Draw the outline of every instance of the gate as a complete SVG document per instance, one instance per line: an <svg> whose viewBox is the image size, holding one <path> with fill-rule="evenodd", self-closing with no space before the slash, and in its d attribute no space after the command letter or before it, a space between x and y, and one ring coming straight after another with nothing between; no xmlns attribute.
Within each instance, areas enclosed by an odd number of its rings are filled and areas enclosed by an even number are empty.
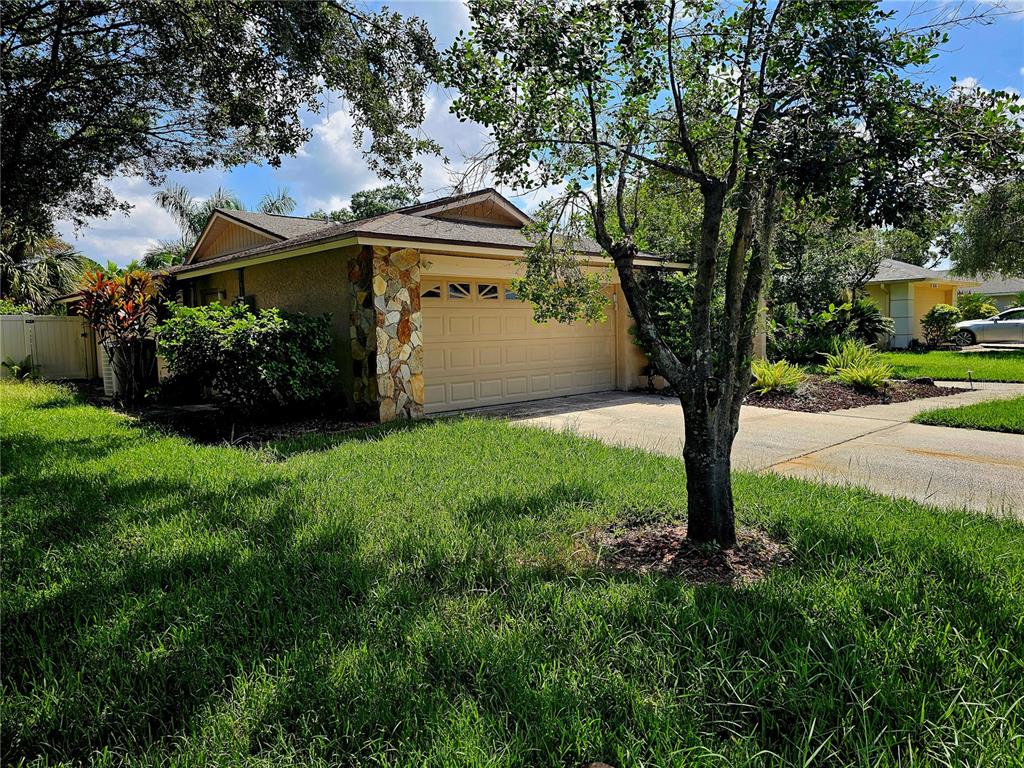
<svg viewBox="0 0 1024 768"><path fill-rule="evenodd" d="M12 359L19 363L29 354L43 379L91 379L97 376L97 351L92 330L83 318L74 316L30 315L1 315L0 320L0 360ZM11 375L6 369L2 369L1 375L6 378Z"/></svg>

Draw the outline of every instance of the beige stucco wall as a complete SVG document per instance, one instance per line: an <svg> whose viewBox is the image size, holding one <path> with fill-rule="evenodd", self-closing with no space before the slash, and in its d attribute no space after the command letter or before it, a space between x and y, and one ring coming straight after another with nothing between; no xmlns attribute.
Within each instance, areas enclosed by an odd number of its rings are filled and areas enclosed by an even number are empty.
<svg viewBox="0 0 1024 768"><path fill-rule="evenodd" d="M954 305L954 288L950 285L939 284L936 288L931 287L931 284L922 282L915 285L914 298L915 309L914 314L914 337L923 341L923 331L921 325L921 319L932 307L938 304Z"/></svg>
<svg viewBox="0 0 1024 768"><path fill-rule="evenodd" d="M350 294L348 286L348 259L357 252L355 248L333 250L245 267L244 272L245 295L254 300L257 309L277 307L283 310L313 314L331 313L332 346L330 356L339 367L341 389L347 393L351 391L352 366L349 333ZM223 292L223 302L230 303L237 297L239 288L237 268L194 279L183 284L193 286L193 303L202 304L211 292Z"/></svg>

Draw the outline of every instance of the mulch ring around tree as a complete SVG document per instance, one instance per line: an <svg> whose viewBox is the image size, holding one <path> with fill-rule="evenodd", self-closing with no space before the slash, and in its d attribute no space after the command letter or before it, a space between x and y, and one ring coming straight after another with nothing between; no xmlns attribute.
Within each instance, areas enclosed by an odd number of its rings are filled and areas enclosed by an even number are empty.
<svg viewBox="0 0 1024 768"><path fill-rule="evenodd" d="M807 412L823 412L881 404L904 402L917 399L946 396L963 392L965 388L936 386L930 379L904 380L889 380L884 387L876 391L865 390L841 384L823 376L811 375L792 393L771 393L766 395L750 392L744 401L746 405Z"/></svg>
<svg viewBox="0 0 1024 768"><path fill-rule="evenodd" d="M724 551L713 545L694 543L686 538L687 524L645 521L619 521L595 532L592 543L595 564L599 567L617 573L656 574L677 577L693 584L745 585L764 580L771 569L791 564L794 558L785 543L756 528L739 528L734 549Z"/></svg>

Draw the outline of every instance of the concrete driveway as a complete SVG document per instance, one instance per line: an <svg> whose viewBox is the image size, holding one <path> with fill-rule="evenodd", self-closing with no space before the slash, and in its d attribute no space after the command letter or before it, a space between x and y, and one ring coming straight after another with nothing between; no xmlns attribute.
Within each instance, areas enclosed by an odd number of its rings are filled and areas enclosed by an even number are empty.
<svg viewBox="0 0 1024 768"><path fill-rule="evenodd" d="M884 494L906 497L933 504L1009 514L1024 518L1024 436L912 424L908 421L920 411L1024 394L1024 384L985 384L958 395L815 414L744 406L733 455L736 469L772 472L831 483L864 486ZM507 407L483 409L479 413L503 416L516 423L575 432L608 442L675 456L682 455L683 415L677 399L636 393L612 392L553 399Z"/></svg>

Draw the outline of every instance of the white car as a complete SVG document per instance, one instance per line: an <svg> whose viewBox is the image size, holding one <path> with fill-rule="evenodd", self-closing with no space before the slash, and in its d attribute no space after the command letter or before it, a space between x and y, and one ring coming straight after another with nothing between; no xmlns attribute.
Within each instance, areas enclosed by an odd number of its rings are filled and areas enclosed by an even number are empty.
<svg viewBox="0 0 1024 768"><path fill-rule="evenodd" d="M957 323L953 339L955 343L961 346L970 346L977 343L996 342L1024 342L1024 306L1006 310L990 318L964 321Z"/></svg>

